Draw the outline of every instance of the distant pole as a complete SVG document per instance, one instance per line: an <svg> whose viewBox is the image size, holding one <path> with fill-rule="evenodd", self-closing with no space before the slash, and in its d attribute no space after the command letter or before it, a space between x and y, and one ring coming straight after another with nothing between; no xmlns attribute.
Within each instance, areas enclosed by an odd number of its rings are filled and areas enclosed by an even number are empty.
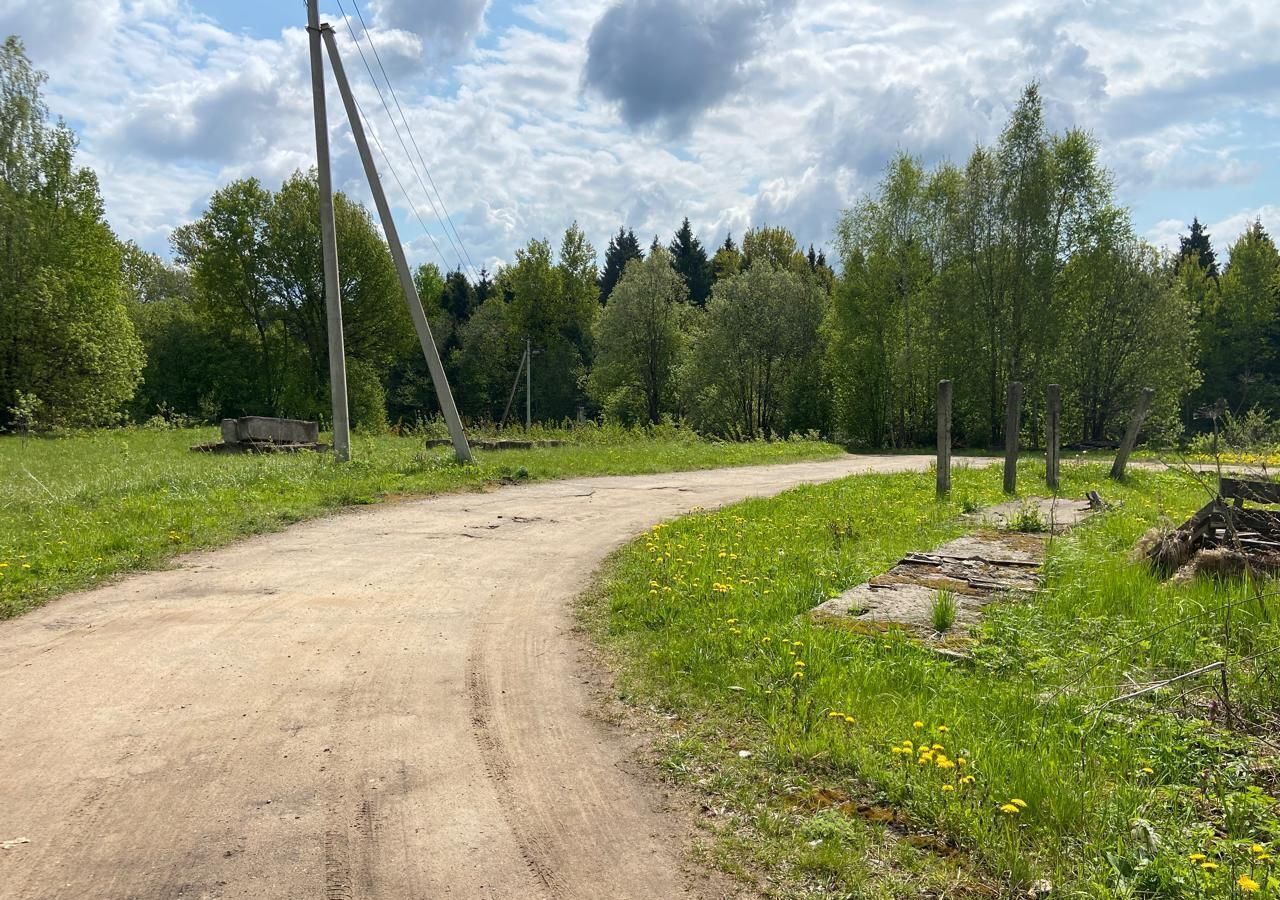
<svg viewBox="0 0 1280 900"><path fill-rule="evenodd" d="M350 432L340 286L331 178L325 90L318 6L318 0L307 0L308 25L317 164L321 243L323 260L333 427L334 456L340 461L350 460Z"/></svg>
<svg viewBox="0 0 1280 900"><path fill-rule="evenodd" d="M457 458L465 463L473 458L434 339L414 282L371 152L359 113L345 73L332 28L326 25L322 30L336 81L343 99L349 122L404 294L435 389L437 398L448 427Z"/></svg>
<svg viewBox="0 0 1280 900"><path fill-rule="evenodd" d="M951 475L950 470L951 460L952 402L953 386L951 380L943 380L938 382L937 395L937 457L936 490L938 496L945 496L951 490Z"/></svg>
<svg viewBox="0 0 1280 900"><path fill-rule="evenodd" d="M1118 450L1110 475L1113 479L1118 480L1123 479L1129 456L1135 447L1140 429L1148 413L1155 394L1154 389L1148 387L1143 389L1121 445Z"/></svg>
<svg viewBox="0 0 1280 900"><path fill-rule="evenodd" d="M1048 488L1056 493L1059 488L1060 436L1060 413L1061 407L1060 386L1055 383L1047 386L1046 403L1046 481Z"/></svg>
<svg viewBox="0 0 1280 900"><path fill-rule="evenodd" d="M1005 422L1004 492L1010 494L1016 493L1017 466L1019 447L1020 413L1023 385L1019 382L1011 382L1008 386Z"/></svg>
<svg viewBox="0 0 1280 900"><path fill-rule="evenodd" d="M531 365L531 339L527 339L525 359L526 367L526 431L530 430L531 426L531 412L532 390Z"/></svg>

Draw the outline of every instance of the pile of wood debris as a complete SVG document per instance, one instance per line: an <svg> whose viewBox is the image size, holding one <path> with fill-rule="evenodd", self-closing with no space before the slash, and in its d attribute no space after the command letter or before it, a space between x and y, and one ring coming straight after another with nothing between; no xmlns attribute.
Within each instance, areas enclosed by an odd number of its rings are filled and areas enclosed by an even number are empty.
<svg viewBox="0 0 1280 900"><path fill-rule="evenodd" d="M1280 482L1224 478L1219 479L1219 494L1173 531L1152 529L1139 543L1136 553L1147 560L1162 576L1185 582L1201 574L1231 577L1280 574L1280 509L1244 505L1248 503L1271 507L1280 506Z"/></svg>

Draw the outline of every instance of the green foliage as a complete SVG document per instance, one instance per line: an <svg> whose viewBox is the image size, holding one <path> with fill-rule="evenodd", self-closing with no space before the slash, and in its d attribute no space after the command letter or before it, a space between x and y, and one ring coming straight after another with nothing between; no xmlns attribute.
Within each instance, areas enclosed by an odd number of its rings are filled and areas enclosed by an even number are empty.
<svg viewBox="0 0 1280 900"><path fill-rule="evenodd" d="M596 324L596 357L589 381L592 396L609 418L629 424L642 421L654 424L676 408L674 377L684 349L687 324L690 318L689 295L685 282L666 251L660 247L643 260L631 260Z"/></svg>
<svg viewBox="0 0 1280 900"><path fill-rule="evenodd" d="M704 247L693 231L687 216L675 234L668 248L670 263L683 278L687 287L690 302L697 307L704 307L710 294L713 278L713 272Z"/></svg>
<svg viewBox="0 0 1280 900"><path fill-rule="evenodd" d="M14 408L28 416L38 411L39 422L25 421L27 427L98 424L116 419L134 391L142 365L142 349L125 309L120 247L104 219L96 176L91 170L74 167L76 137L62 121L51 125L40 93L45 76L32 68L18 39L10 36L0 50L0 284L0 428L12 421Z"/></svg>
<svg viewBox="0 0 1280 900"><path fill-rule="evenodd" d="M1037 433L1047 383L1064 385L1063 431L1092 441L1118 437L1142 387L1156 387L1158 400L1148 431L1177 434L1184 396L1196 385L1193 299L1175 283L1153 251L1135 239L1127 214L1115 205L1110 175L1098 165L1094 141L1078 129L1051 136L1045 126L1038 87L1028 87L995 147L976 149L963 170L944 164L929 172L905 153L891 163L877 193L844 213L836 237L844 265L828 324L830 377L838 432L861 445L902 447L933 440L935 384L943 378L954 381L953 432L960 445L994 445L1002 438L1005 390L1010 381L1024 383L1024 422Z"/></svg>
<svg viewBox="0 0 1280 900"><path fill-rule="evenodd" d="M605 263L599 277L599 294L601 303L607 303L612 291L622 276L627 264L634 259L643 259L643 253L633 230L620 227L617 235L610 238L605 257Z"/></svg>
<svg viewBox="0 0 1280 900"><path fill-rule="evenodd" d="M686 404L695 427L714 433L769 437L782 429L787 419L786 398L795 394L787 389L794 381L807 377L806 367L818 367L820 358L820 327L826 308L826 293L804 263L802 273L774 268L765 256L757 256L757 261L743 272L718 281L703 315L694 328L689 360L682 379L687 396Z"/></svg>
<svg viewBox="0 0 1280 900"><path fill-rule="evenodd" d="M197 314L217 330L231 336L250 376L247 384L214 383L202 399L202 407L222 415L262 414L327 419L330 407L328 396L328 339L319 227L317 183L314 173L294 173L274 195L252 178L236 182L216 192L202 218L175 231L173 242L177 258L192 274ZM349 366L373 373L384 384L394 363L415 351L417 345L388 249L364 208L340 194L335 196L335 222L342 255L340 268L345 346Z"/></svg>
<svg viewBox="0 0 1280 900"><path fill-rule="evenodd" d="M1259 222L1255 222L1232 246L1229 261L1214 291L1209 291L1202 314L1201 336L1205 382L1200 401L1207 406L1224 397L1232 410L1241 412L1258 403L1274 414L1280 413L1280 356L1276 349L1280 344L1280 252Z"/></svg>
<svg viewBox="0 0 1280 900"><path fill-rule="evenodd" d="M937 590L932 599L930 607L930 619L935 632L939 634L944 634L951 629L956 620L958 605L954 593L948 590Z"/></svg>

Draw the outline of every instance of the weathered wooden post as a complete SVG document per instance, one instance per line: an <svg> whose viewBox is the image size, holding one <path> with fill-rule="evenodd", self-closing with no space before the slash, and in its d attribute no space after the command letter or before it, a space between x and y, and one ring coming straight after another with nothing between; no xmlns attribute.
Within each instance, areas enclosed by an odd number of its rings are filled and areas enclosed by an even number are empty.
<svg viewBox="0 0 1280 900"><path fill-rule="evenodd" d="M952 436L952 398L953 388L951 380L942 380L938 382L937 397L937 455L936 490L939 497L949 493L951 486L951 475L950 471Z"/></svg>
<svg viewBox="0 0 1280 900"><path fill-rule="evenodd" d="M1011 494L1016 493L1017 466L1019 447L1020 416L1023 385L1019 382L1010 382L1008 386L1005 422L1004 492Z"/></svg>
<svg viewBox="0 0 1280 900"><path fill-rule="evenodd" d="M1123 478L1129 457L1136 444L1140 429L1149 411L1155 392L1153 388L1144 388L1140 396L1132 418L1129 424L1122 442L1118 450L1110 475L1112 479L1119 480Z"/></svg>
<svg viewBox="0 0 1280 900"><path fill-rule="evenodd" d="M1047 386L1046 401L1046 480L1048 488L1056 493L1059 487L1060 437L1060 413L1061 407L1060 386L1055 383Z"/></svg>

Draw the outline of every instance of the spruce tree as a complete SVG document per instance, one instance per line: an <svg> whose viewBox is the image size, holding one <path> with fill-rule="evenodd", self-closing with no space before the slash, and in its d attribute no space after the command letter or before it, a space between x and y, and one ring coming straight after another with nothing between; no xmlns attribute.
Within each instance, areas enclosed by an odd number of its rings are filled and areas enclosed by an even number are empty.
<svg viewBox="0 0 1280 900"><path fill-rule="evenodd" d="M1210 241L1210 236L1204 229L1198 218L1193 218L1189 235L1180 237L1180 247L1178 257L1179 264L1189 258L1195 259L1202 270L1212 278L1217 279L1219 272L1216 256Z"/></svg>
<svg viewBox="0 0 1280 900"><path fill-rule="evenodd" d="M600 275L600 303L606 303L610 294L620 279L627 262L633 259L643 259L643 253L633 230L620 227L617 235L611 237L605 255L605 263Z"/></svg>
<svg viewBox="0 0 1280 900"><path fill-rule="evenodd" d="M699 307L704 307L710 293L712 281L712 271L710 262L703 246L692 230L689 219L685 217L680 228L676 233L669 247L673 268L684 278L688 289L690 302Z"/></svg>

